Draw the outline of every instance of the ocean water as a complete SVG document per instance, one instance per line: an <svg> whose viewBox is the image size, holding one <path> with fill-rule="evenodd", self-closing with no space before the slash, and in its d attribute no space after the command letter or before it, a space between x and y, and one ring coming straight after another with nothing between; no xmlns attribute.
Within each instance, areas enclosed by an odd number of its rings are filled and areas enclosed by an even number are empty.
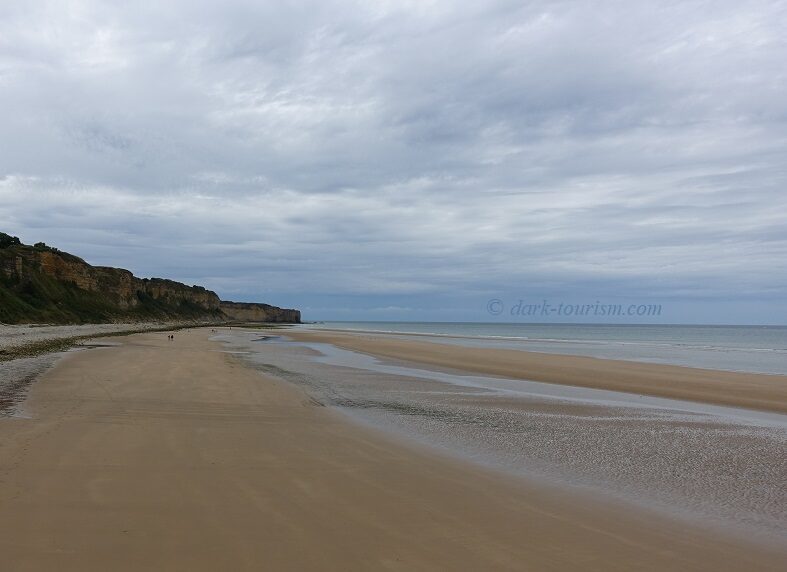
<svg viewBox="0 0 787 572"><path fill-rule="evenodd" d="M406 322L322 322L301 326L306 328L379 332L432 337L441 342L472 346L509 348L543 352L681 365L723 370L779 374L787 374L787 326L734 326L572 324L407 322Z"/></svg>

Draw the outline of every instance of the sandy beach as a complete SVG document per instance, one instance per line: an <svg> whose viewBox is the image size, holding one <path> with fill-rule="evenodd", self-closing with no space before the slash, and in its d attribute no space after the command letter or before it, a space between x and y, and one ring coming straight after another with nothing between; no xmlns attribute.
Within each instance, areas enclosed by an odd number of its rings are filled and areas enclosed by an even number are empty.
<svg viewBox="0 0 787 572"><path fill-rule="evenodd" d="M178 329L192 324L176 321L154 321L150 322L126 322L95 324L76 324L64 325L42 324L20 324L14 325L0 324L0 417L20 414L26 390L33 381L61 358L64 352L72 346L87 347L94 345L93 337L109 336L167 329ZM106 338L99 345L113 345L112 341Z"/></svg>
<svg viewBox="0 0 787 572"><path fill-rule="evenodd" d="M181 321L156 321L152 322L126 322L99 324L87 324L53 325L23 324L17 325L0 324L0 352L51 341L88 336L98 336L122 332L135 332L147 330L182 327L185 323Z"/></svg>
<svg viewBox="0 0 787 572"><path fill-rule="evenodd" d="M143 334L113 339L121 346L81 351L68 356L33 385L26 407L31 418L0 419L0 557L6 570L489 570L705 570L779 570L783 553L623 506L600 502L574 491L543 486L489 472L395 440L381 433L354 425L294 387L245 367L209 338L210 329L179 333L173 343L163 334Z"/></svg>
<svg viewBox="0 0 787 572"><path fill-rule="evenodd" d="M577 356L562 355L505 349L475 348L416 340L382 334L311 331L292 329L286 335L296 340L333 344L338 347L386 358L403 360L468 372L567 385L626 392L668 398L787 413L787 376L743 373Z"/></svg>

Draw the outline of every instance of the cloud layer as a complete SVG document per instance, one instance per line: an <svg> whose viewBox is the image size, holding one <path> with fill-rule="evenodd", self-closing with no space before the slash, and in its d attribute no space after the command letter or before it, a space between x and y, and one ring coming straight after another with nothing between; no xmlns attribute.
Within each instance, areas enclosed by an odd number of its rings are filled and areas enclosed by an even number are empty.
<svg viewBox="0 0 787 572"><path fill-rule="evenodd" d="M383 318L480 319L488 298L506 296L656 299L680 308L667 321L787 321L787 45L787 13L782 2L498 2L448 2L186 2L115 4L92 2L8 3L0 8L0 227L30 242L44 240L98 263L125 266L140 275L160 275L207 285L226 297L302 306L307 318Z"/></svg>

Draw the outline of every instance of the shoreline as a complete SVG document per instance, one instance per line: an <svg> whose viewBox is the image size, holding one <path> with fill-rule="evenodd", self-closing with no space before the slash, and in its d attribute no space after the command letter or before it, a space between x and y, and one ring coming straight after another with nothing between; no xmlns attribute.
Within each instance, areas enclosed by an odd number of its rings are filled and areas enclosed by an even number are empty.
<svg viewBox="0 0 787 572"><path fill-rule="evenodd" d="M517 477L574 488L578 486L593 494L748 538L760 537L764 542L780 544L787 522L780 491L772 478L785 470L781 455L787 428L787 415L571 386L477 375L400 360L379 359L326 344L291 341L287 336L258 337L255 331L241 331L217 335L245 364L293 384L366 427L380 428L399 439L417 442L460 460Z"/></svg>
<svg viewBox="0 0 787 572"><path fill-rule="evenodd" d="M70 354L36 382L27 401L33 418L0 420L0 497L0 548L5 566L37 570L239 569L326 570L522 569L591 570L696 570L779 569L784 552L711 532L643 511L602 503L568 488L553 489L509 478L421 450L349 422L329 408L317 406L302 390L246 367L201 329L185 332L170 343L163 335L139 334L118 339L120 346Z"/></svg>
<svg viewBox="0 0 787 572"><path fill-rule="evenodd" d="M651 333L650 337L635 336L630 339L599 336L595 331L590 337L582 328L601 328L605 325L576 324L578 331L569 335L565 329L551 332L547 330L511 332L505 334L499 330L495 333L480 331L440 331L439 326L432 331L407 328L405 323L398 329L348 327L342 328L337 325L325 326L304 323L302 330L315 332L365 334L399 337L405 339L422 339L471 347L509 349L558 355L572 355L633 362L671 365L712 370L787 376L787 326L767 327L742 326L742 335L750 335L755 328L758 335L762 330L780 331L784 339L760 340L760 344L734 343L728 338L696 340L666 339L663 332ZM625 331L626 325L616 324L611 326L621 334ZM693 326L675 326L678 332L693 330ZM734 327L724 326L721 330L734 330ZM696 326L698 330L710 329L706 326ZM639 330L646 326L633 326ZM661 325L653 327L665 329Z"/></svg>
<svg viewBox="0 0 787 572"><path fill-rule="evenodd" d="M0 363L26 357L30 357L63 351L77 346L80 342L102 337L124 336L137 333L180 330L195 327L206 327L224 325L215 323L172 321L152 321L150 322L135 322L72 324L68 325L52 324L30 324L18 325L0 324Z"/></svg>
<svg viewBox="0 0 787 572"><path fill-rule="evenodd" d="M735 372L560 354L554 354L508 349L466 347L435 342L406 340L395 334L363 334L346 331L325 333L321 330L290 329L284 335L296 341L327 343L341 348L374 356L493 376L596 389L600 389L780 413L787 413L787 376L782 375Z"/></svg>
<svg viewBox="0 0 787 572"><path fill-rule="evenodd" d="M154 321L148 322L107 323L59 325L53 324L34 324L18 325L0 324L0 417L14 417L25 413L17 406L24 401L26 392L32 383L70 352L105 345L100 343L91 343L92 340L131 335L136 333L177 331L188 328L205 326L203 324L184 322L168 322Z"/></svg>

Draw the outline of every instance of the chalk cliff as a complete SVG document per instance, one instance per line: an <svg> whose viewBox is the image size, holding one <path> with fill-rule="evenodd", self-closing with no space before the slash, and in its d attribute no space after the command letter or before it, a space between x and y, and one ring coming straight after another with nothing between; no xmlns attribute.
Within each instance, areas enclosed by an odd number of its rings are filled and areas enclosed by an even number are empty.
<svg viewBox="0 0 787 572"><path fill-rule="evenodd" d="M135 277L130 271L119 268L92 266L80 258L40 243L33 246L24 245L15 237L0 232L0 321L8 323L33 322L95 322L122 319L182 318L195 319L289 322L300 322L300 313L296 310L283 309L265 304L239 304L230 302L222 303L217 294L200 286L191 286L167 279Z"/></svg>

